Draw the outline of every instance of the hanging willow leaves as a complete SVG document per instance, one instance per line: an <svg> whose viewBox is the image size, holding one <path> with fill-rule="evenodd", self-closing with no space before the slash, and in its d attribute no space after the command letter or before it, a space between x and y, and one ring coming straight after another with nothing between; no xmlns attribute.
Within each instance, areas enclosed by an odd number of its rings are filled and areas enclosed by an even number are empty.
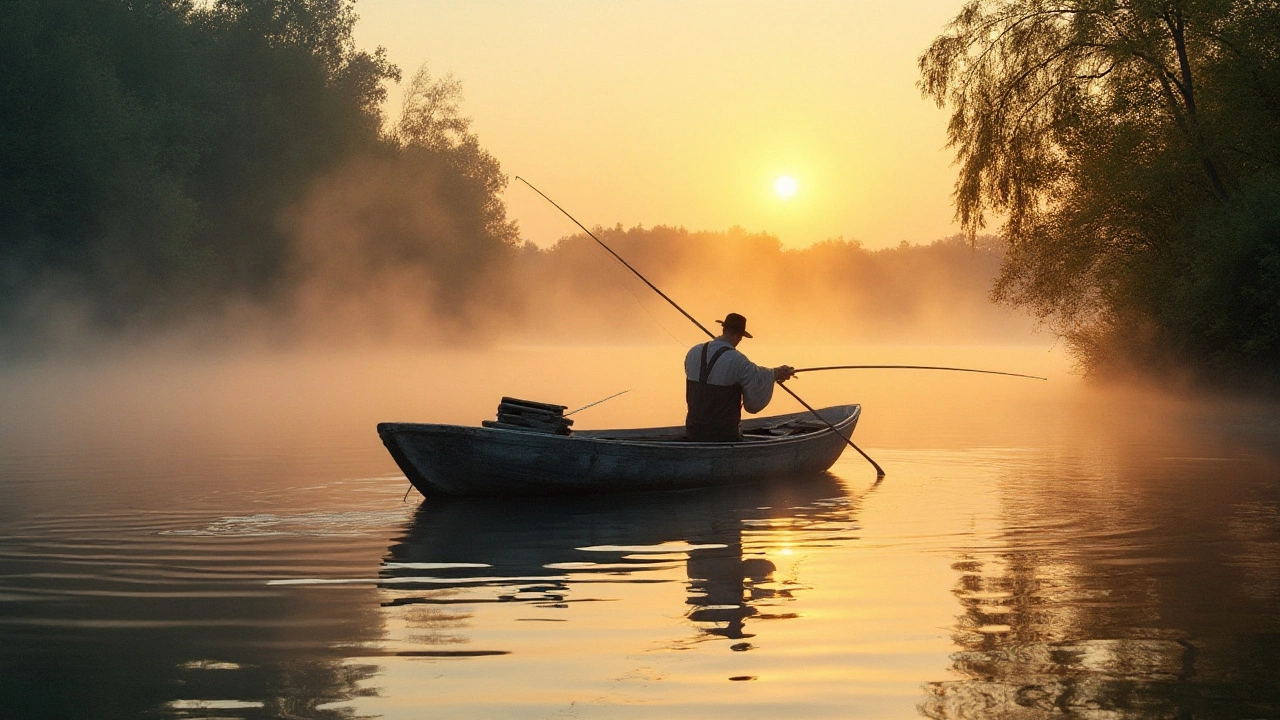
<svg viewBox="0 0 1280 720"><path fill-rule="evenodd" d="M1069 340L1091 367L1117 363L1153 364L1172 357L1202 365L1265 365L1280 354L1280 280L1267 269L1280 244L1274 231L1237 220L1275 212L1280 200L1280 4L1273 1L1188 0L1167 2L1082 0L974 0L968 3L920 58L922 93L950 111L948 140L960 166L954 192L958 218L970 235L997 216L1009 251L993 296L1028 308Z"/></svg>

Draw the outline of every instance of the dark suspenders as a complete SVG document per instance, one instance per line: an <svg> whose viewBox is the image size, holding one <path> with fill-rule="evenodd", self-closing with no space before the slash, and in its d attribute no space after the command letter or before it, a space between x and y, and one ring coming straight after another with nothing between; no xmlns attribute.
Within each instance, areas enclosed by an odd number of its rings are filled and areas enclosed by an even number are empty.
<svg viewBox="0 0 1280 720"><path fill-rule="evenodd" d="M707 352L711 343L710 341L702 346L700 368L699 378L698 382L705 385L713 368L722 355L732 348L728 347L722 347L717 350L708 363Z"/></svg>

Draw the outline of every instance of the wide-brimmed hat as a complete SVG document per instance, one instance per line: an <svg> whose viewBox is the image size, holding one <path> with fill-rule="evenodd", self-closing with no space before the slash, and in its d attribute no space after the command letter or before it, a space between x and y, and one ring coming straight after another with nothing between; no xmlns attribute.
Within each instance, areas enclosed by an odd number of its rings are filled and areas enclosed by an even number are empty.
<svg viewBox="0 0 1280 720"><path fill-rule="evenodd" d="M725 328L734 330L747 338L753 337L750 333L746 331L746 320L744 316L736 313L729 313L724 320L715 321L720 324Z"/></svg>

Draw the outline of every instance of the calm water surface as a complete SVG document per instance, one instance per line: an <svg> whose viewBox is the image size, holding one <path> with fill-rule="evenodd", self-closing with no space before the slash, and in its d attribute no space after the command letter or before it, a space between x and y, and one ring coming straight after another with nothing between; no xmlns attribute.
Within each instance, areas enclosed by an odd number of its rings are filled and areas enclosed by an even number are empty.
<svg viewBox="0 0 1280 720"><path fill-rule="evenodd" d="M681 350L673 348L516 348L496 351L129 361L9 369L0 374L0 717L7 718L1180 718L1280 718L1280 408L1266 402L1210 400L1082 386L1047 349L779 347L758 344L753 357L766 364L856 362L954 363L1052 375L1048 383L977 376L873 373L802 376L791 385L814 405L861 402L865 412L854 439L889 471L883 482L852 452L822 477L706 491L562 499L420 501L381 447L372 428L380 420L478 423L504 394L577 406L629 387L632 392L579 415L579 428L673 424L682 416ZM779 398L769 411L791 412L790 398Z"/></svg>

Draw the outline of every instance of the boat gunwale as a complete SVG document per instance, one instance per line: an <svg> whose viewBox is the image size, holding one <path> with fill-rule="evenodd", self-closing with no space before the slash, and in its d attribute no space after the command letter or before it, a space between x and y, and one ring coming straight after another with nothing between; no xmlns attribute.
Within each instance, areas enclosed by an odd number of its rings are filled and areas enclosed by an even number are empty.
<svg viewBox="0 0 1280 720"><path fill-rule="evenodd" d="M682 432L682 426L669 426L650 428L624 428L582 431L571 435L561 435L539 431L427 423L384 422L378 424L378 434L403 432L447 435L492 436L486 439L513 439L516 434L522 439L530 437L553 441L583 442L623 446L676 448L693 450L732 449L739 452L748 448L772 448L793 443L808 442L823 438L833 433L832 427L821 428L804 434L760 438L747 441L721 442L699 442L683 440L652 440L613 438L585 434L590 433L659 431ZM847 411L847 415L841 419L830 423L837 431L855 423L861 416L861 404L847 404L820 408L817 412L836 411ZM798 420L811 413L799 412L753 419L747 422L764 424L768 421L791 416Z"/></svg>

